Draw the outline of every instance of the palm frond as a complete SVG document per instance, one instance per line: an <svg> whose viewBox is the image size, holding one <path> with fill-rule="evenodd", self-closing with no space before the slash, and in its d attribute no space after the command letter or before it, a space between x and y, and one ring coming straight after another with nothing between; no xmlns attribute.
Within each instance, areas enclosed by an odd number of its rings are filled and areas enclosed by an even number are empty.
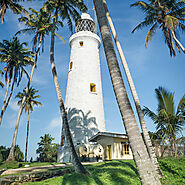
<svg viewBox="0 0 185 185"><path fill-rule="evenodd" d="M154 33L155 35L155 32L158 27L157 23L155 23L151 28L147 34L145 41L145 46L147 49L148 43L152 40Z"/></svg>
<svg viewBox="0 0 185 185"><path fill-rule="evenodd" d="M144 115L150 117L154 122L155 123L156 123L158 119L156 114L147 107L145 105L143 110L142 110Z"/></svg>
<svg viewBox="0 0 185 185"><path fill-rule="evenodd" d="M65 45L65 41L63 37L57 33L55 31L55 35L59 37L64 43Z"/></svg>
<svg viewBox="0 0 185 185"><path fill-rule="evenodd" d="M177 114L181 111L182 106L183 107L185 107L185 93L184 95L181 99L177 107L177 112L176 110Z"/></svg>

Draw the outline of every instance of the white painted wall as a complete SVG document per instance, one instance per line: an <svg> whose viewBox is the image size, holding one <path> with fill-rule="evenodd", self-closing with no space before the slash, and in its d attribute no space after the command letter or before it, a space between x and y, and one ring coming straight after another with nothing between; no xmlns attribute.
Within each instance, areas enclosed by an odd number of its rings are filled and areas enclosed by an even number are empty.
<svg viewBox="0 0 185 185"><path fill-rule="evenodd" d="M100 38L95 34L91 32L87 31L82 31L73 35L70 39L71 53L70 62L73 62L72 70L69 71L68 76L67 90L66 93L65 106L67 109L71 108L75 108L79 110L82 110L85 115L90 111L92 112L88 115L88 119L94 117L96 120L96 125L92 123L88 125L88 129L91 129L91 127L95 127L98 129L94 133L89 135L89 139L93 135L99 131L105 131L104 109L103 106L102 87L101 82L100 65L99 56ZM96 92L90 92L90 83L96 84ZM83 46L80 46L79 42L83 41ZM72 124L71 126L72 130L74 129Z"/></svg>

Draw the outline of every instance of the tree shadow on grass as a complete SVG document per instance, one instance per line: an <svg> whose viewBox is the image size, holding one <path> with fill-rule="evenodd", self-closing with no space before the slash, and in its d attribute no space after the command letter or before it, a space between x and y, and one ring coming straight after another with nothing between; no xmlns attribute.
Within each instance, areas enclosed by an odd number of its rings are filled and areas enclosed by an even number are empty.
<svg viewBox="0 0 185 185"><path fill-rule="evenodd" d="M81 174L74 173L66 175L63 177L62 185L70 185L68 184L73 185L85 185L85 184L89 185L93 183L93 179L91 177Z"/></svg>
<svg viewBox="0 0 185 185"><path fill-rule="evenodd" d="M115 184L121 184L125 185L130 184L140 184L139 175L137 171L133 161L114 161L112 162L105 162L102 164L98 165L94 168L88 168L92 170L91 171L92 175L94 175L93 179L94 178L98 185L101 184L96 179L97 176L101 177L102 176L106 173L106 178L110 180L111 184L112 182Z"/></svg>
<svg viewBox="0 0 185 185"><path fill-rule="evenodd" d="M161 166L163 170L173 174L180 175L178 173L168 166L169 165L165 162L160 161Z"/></svg>
<svg viewBox="0 0 185 185"><path fill-rule="evenodd" d="M104 176L105 176L106 179L103 179L107 181L108 180L114 184L121 184L126 185L131 184L130 178L131 179L136 179L136 182L138 177L135 173L131 172L133 171L128 171L123 169L111 167L107 167L104 169L98 168L97 171L96 171L92 174L96 176L94 177L101 176L99 177Z"/></svg>
<svg viewBox="0 0 185 185"><path fill-rule="evenodd" d="M130 162L122 161L118 161L122 164L123 166L123 164L128 166L134 171L137 176L139 176L139 174L135 166L133 165L135 164L131 164L131 160Z"/></svg>
<svg viewBox="0 0 185 185"><path fill-rule="evenodd" d="M140 182L138 174L136 168L134 167L134 163L132 166L132 160L131 162L121 161L115 161L113 162L107 162L91 166L86 166L86 167L90 173L90 176L81 175L74 173L66 175L63 178L62 184L67 185L67 184L74 185L102 185L106 184L115 185L125 185L140 184Z"/></svg>

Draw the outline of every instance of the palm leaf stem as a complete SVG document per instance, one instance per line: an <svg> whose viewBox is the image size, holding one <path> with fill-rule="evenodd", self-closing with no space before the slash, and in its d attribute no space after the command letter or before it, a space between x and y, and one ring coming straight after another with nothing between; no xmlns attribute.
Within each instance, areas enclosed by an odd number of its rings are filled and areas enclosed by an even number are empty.
<svg viewBox="0 0 185 185"><path fill-rule="evenodd" d="M177 39L175 34L173 30L171 28L170 32L171 31L173 39L176 41L174 42L178 42L177 43L180 47L183 52L185 53L185 49L179 40Z"/></svg>

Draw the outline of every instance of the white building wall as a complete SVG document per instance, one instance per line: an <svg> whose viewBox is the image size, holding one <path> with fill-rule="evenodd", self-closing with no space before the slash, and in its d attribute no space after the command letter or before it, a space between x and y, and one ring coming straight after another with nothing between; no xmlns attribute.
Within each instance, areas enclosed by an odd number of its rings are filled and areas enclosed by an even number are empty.
<svg viewBox="0 0 185 185"><path fill-rule="evenodd" d="M95 34L89 31L81 31L72 35L70 39L71 54L69 63L73 62L71 71L69 69L67 86L65 103L65 107L68 111L74 109L77 111L81 111L70 116L69 124L71 131L73 139L74 145L78 143L88 143L88 139L100 131L104 133L105 129L104 111L103 104L102 89L100 67L99 51L100 43L100 38ZM67 145L66 141L63 148L58 156L58 162L67 162L71 159L67 149ZM90 84L92 83L96 85L96 92L90 92ZM83 46L80 46L80 42L83 42Z"/></svg>
<svg viewBox="0 0 185 185"><path fill-rule="evenodd" d="M88 119L93 117L96 119L97 129L98 129L96 133L99 131L105 131L105 126L104 113L102 93L101 77L100 70L99 50L100 44L100 38L95 34L91 32L87 31L82 31L73 35L70 39L71 53L70 62L74 62L72 68L69 72L68 77L67 89L66 93L65 106L67 109L71 108L75 108L79 110L82 110L85 115L90 111L92 112L88 115ZM96 92L90 92L90 83L96 84ZM95 124L89 124L87 128L95 127ZM83 46L80 46L79 42L83 41ZM92 135L88 136L91 137ZM73 127L73 125L70 126Z"/></svg>

